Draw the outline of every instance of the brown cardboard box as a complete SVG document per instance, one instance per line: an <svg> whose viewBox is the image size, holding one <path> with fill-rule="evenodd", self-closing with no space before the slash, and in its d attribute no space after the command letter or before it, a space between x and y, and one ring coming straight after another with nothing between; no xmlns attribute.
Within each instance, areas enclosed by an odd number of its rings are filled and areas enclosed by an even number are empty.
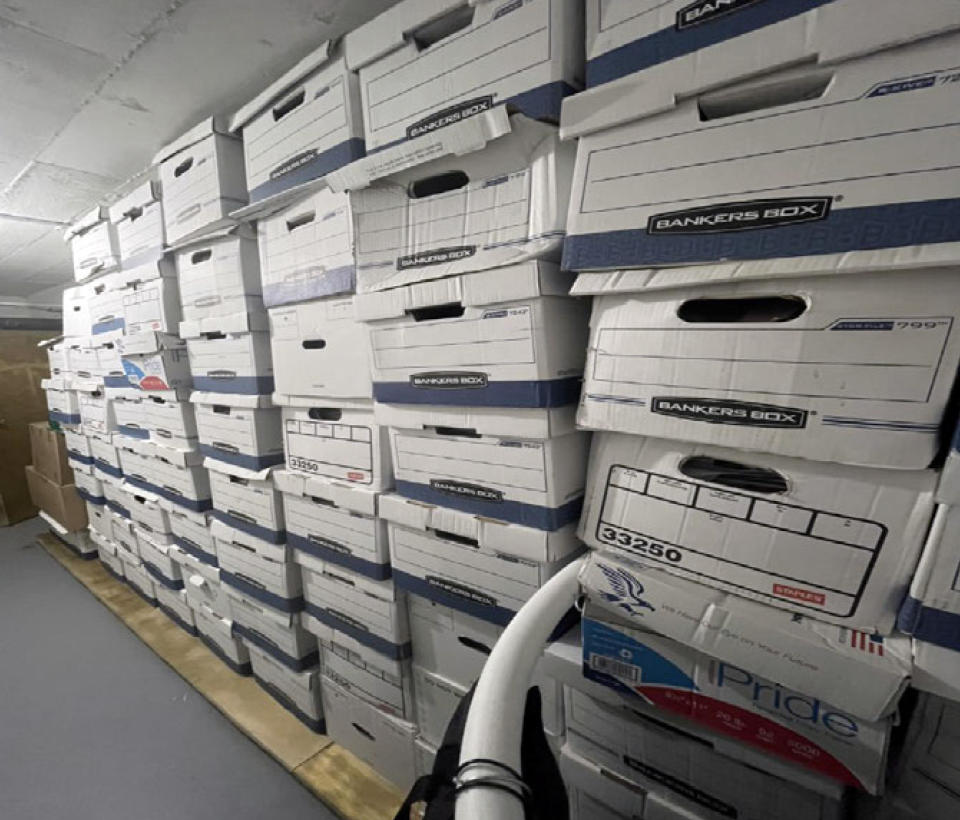
<svg viewBox="0 0 960 820"><path fill-rule="evenodd" d="M51 430L48 422L31 422L29 429L32 457L32 466L42 475L59 485L73 484L73 474L67 460L67 449L65 443L65 438L62 433Z"/></svg>
<svg viewBox="0 0 960 820"><path fill-rule="evenodd" d="M87 527L87 516L84 502L77 493L74 484L59 485L37 471L32 465L27 465L25 470L31 498L34 504L57 521L69 532L76 532Z"/></svg>

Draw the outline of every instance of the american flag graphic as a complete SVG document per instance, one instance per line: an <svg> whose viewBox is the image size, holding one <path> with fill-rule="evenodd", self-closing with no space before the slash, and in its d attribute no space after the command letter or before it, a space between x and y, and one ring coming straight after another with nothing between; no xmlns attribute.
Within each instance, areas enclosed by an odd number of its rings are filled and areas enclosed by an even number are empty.
<svg viewBox="0 0 960 820"><path fill-rule="evenodd" d="M850 645L855 649L871 654L875 654L879 656L883 656L883 641L882 637L855 630L850 630Z"/></svg>

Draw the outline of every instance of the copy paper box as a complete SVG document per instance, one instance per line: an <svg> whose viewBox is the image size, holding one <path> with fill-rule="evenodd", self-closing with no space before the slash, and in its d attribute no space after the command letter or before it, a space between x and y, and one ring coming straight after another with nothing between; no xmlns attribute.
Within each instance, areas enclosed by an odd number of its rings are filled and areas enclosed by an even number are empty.
<svg viewBox="0 0 960 820"><path fill-rule="evenodd" d="M130 487L127 497L130 517L137 528L159 543L167 543L172 541L172 532L170 512L161 505L159 496Z"/></svg>
<svg viewBox="0 0 960 820"><path fill-rule="evenodd" d="M210 509L211 505L208 472L200 465L201 455L193 451L183 451L160 447L145 441L132 440L124 443L120 453L120 460L126 481L136 488L155 493L170 503L198 512Z"/></svg>
<svg viewBox="0 0 960 820"><path fill-rule="evenodd" d="M92 331L91 300L93 295L91 286L87 284L64 288L62 301L63 309L63 317L62 321L63 335L68 339L74 337L85 337L90 335Z"/></svg>
<svg viewBox="0 0 960 820"><path fill-rule="evenodd" d="M168 510L170 528L175 544L182 550L205 564L212 566L217 566L215 542L209 528L209 516L205 513L196 513L183 509L172 507Z"/></svg>
<svg viewBox="0 0 960 820"><path fill-rule="evenodd" d="M890 634L932 518L936 475L931 471L908 471L861 468L729 450L688 443L604 433L595 435L580 535L589 546L619 554L715 588L852 629Z"/></svg>
<svg viewBox="0 0 960 820"><path fill-rule="evenodd" d="M651 293L635 292L611 273L602 284L595 274L573 288L576 293L595 294L583 398L577 422L583 427L701 442L821 460L904 468L928 467L939 450L939 431L960 359L960 285L954 269L934 270L709 285Z"/></svg>
<svg viewBox="0 0 960 820"><path fill-rule="evenodd" d="M122 298L125 333L130 334L152 331L164 333L176 334L181 319L180 298L176 279L170 275L135 284L127 288Z"/></svg>
<svg viewBox="0 0 960 820"><path fill-rule="evenodd" d="M553 407L578 401L587 334L588 303L567 298L571 278L552 263L533 261L498 269L456 276L360 296L356 301L358 318L369 324L374 398L385 403L476 406Z"/></svg>
<svg viewBox="0 0 960 820"><path fill-rule="evenodd" d="M897 629L919 640L960 651L960 508L939 504L907 596L903 602L897 622Z"/></svg>
<svg viewBox="0 0 960 820"><path fill-rule="evenodd" d="M119 262L116 235L113 225L108 221L106 208L98 206L71 225L65 232L65 239L69 242L73 259L74 279L79 282L117 267Z"/></svg>
<svg viewBox="0 0 960 820"><path fill-rule="evenodd" d="M91 533L96 533L108 539L112 538L112 521L111 514L105 505L100 505L93 503L87 502L86 506L88 523Z"/></svg>
<svg viewBox="0 0 960 820"><path fill-rule="evenodd" d="M406 594L396 589L392 581L372 579L342 567L297 550L294 555L301 569L306 612L304 616L305 625L324 643L333 643L360 652L359 647L367 647L386 657L401 660L410 657L410 636L407 615Z"/></svg>
<svg viewBox="0 0 960 820"><path fill-rule="evenodd" d="M689 812L678 816L704 818L740 817L758 820L774 817L798 820L829 818L837 820L846 815L840 803L766 772L725 757L703 742L658 721L638 716L625 720L623 710L613 709L573 690L566 690L565 696L568 731L567 748L588 760L616 782L626 782L666 801ZM607 797L607 789L599 793ZM614 789L608 796L615 797Z"/></svg>
<svg viewBox="0 0 960 820"><path fill-rule="evenodd" d="M151 575L158 586L164 586L170 589L179 590L183 588L180 566L173 558L178 552L172 543L160 543L155 534L147 533L134 525L140 557L144 564L146 571Z"/></svg>
<svg viewBox="0 0 960 820"><path fill-rule="evenodd" d="M225 583L224 587L234 622L234 631L250 645L259 647L294 671L302 671L317 665L319 654L315 637L302 628L299 614L277 610Z"/></svg>
<svg viewBox="0 0 960 820"><path fill-rule="evenodd" d="M468 688L455 683L427 670L415 666L413 670L416 701L416 721L420 731L420 736L435 747L439 747L442 743L448 724L461 700L468 693Z"/></svg>
<svg viewBox="0 0 960 820"><path fill-rule="evenodd" d="M284 511L280 493L275 489L270 468L259 471L252 471L209 458L204 461L204 466L208 468L213 502L212 516L227 525L274 544L286 543Z"/></svg>
<svg viewBox="0 0 960 820"><path fill-rule="evenodd" d="M343 54L329 43L324 43L245 106L232 118L231 131L242 129L246 176L251 204L316 179L364 154L363 126L358 79L355 73L348 69Z"/></svg>
<svg viewBox="0 0 960 820"><path fill-rule="evenodd" d="M213 117L200 123L160 151L154 159L154 164L160 164L160 178L164 199L163 217L167 243L173 245L230 223L228 213L247 203L247 194L243 163L243 150L241 141L225 134L221 123Z"/></svg>
<svg viewBox="0 0 960 820"><path fill-rule="evenodd" d="M369 337L367 328L357 320L352 296L331 298L277 308L269 310L272 348L277 392L282 394L329 399L344 398L371 399Z"/></svg>
<svg viewBox="0 0 960 820"><path fill-rule="evenodd" d="M32 465L26 465L25 471L30 497L35 506L48 514L70 532L75 532L87 527L87 521L84 500L78 495L74 484L59 485L40 473Z"/></svg>
<svg viewBox="0 0 960 820"><path fill-rule="evenodd" d="M262 309L260 271L256 239L250 229L241 226L199 240L177 251L175 255L183 317L185 321L195 322L217 316L229 316Z"/></svg>
<svg viewBox="0 0 960 820"><path fill-rule="evenodd" d="M454 0L404 0L346 36L345 45L348 68L359 71L366 147L369 151L431 133L499 105L506 105L533 118L557 121L563 97L582 86L583 36L583 6L572 0L535 0L523 3L483 1L465 5Z"/></svg>
<svg viewBox="0 0 960 820"><path fill-rule="evenodd" d="M412 593L504 626L539 588L583 549L572 523L553 532L497 522L488 518L409 500L397 495L381 496L379 515L387 520L392 574L398 586Z"/></svg>
<svg viewBox="0 0 960 820"><path fill-rule="evenodd" d="M368 187L349 191L355 231L358 293L366 293L467 272L515 264L532 258L557 257L564 234L573 163L573 144L560 144L557 128L516 115L510 118L510 133L489 142L483 150L465 155L443 157L377 180Z"/></svg>
<svg viewBox="0 0 960 820"><path fill-rule="evenodd" d="M159 445L176 449L194 449L197 442L197 425L192 404L178 400L175 395L153 394L143 396L141 404L144 425L150 438Z"/></svg>
<svg viewBox="0 0 960 820"><path fill-rule="evenodd" d="M344 647L335 643L321 643L321 667L324 674L345 690L368 702L385 713L411 721L414 719L414 701L413 678L409 661L393 660L362 646L357 650Z"/></svg>
<svg viewBox="0 0 960 820"><path fill-rule="evenodd" d="M959 232L955 194L959 174L950 160L957 132L950 115L960 97L953 66L960 35L949 34L826 67L806 64L688 99L662 113L580 138L562 265L570 270L664 267L729 262L737 263L683 272L686 278L723 279L923 267L957 260ZM625 100L616 101L617 107L631 111Z"/></svg>
<svg viewBox="0 0 960 820"><path fill-rule="evenodd" d="M211 523L211 531L214 535L218 562L221 572L221 581L254 599L282 612L297 612L303 609L302 585L299 568L293 561L291 551L283 544L274 544L216 520Z"/></svg>
<svg viewBox="0 0 960 820"><path fill-rule="evenodd" d="M320 668L314 668L301 671L294 671L285 666L263 650L254 645L248 647L253 676L278 702L315 732L321 733L325 731L323 708L321 701Z"/></svg>
<svg viewBox="0 0 960 820"><path fill-rule="evenodd" d="M318 400L298 400L298 406L283 406L282 411L286 465L291 470L373 490L382 490L393 487L393 473L387 427L375 422L372 404L362 403L340 406Z"/></svg>
<svg viewBox="0 0 960 820"><path fill-rule="evenodd" d="M667 3L610 0L586 4L586 91L563 105L563 122L565 138L608 127L622 121L672 108L676 101L747 77L760 75L801 62L814 61L821 67L959 27L960 16L950 3L936 2L909 10L896 4L877 4L862 0L845 0L797 4L781 3L769 7L762 3L673 0Z"/></svg>
<svg viewBox="0 0 960 820"><path fill-rule="evenodd" d="M126 267L130 260L159 255L163 250L165 243L163 212L160 185L156 180L146 180L120 199L109 208L109 220L115 227L119 255Z"/></svg>
<svg viewBox="0 0 960 820"><path fill-rule="evenodd" d="M287 543L296 550L347 568L373 579L384 579L390 576L389 552L386 522L377 516L378 493L359 487L352 487L318 477L312 477L286 470L273 472L274 484L282 492Z"/></svg>
<svg viewBox="0 0 960 820"><path fill-rule="evenodd" d="M135 399L113 399L111 402L116 426L115 431L124 436L141 439L148 439L150 435L146 420L143 401L139 396ZM111 435L101 437L105 439L110 439Z"/></svg>
<svg viewBox="0 0 960 820"><path fill-rule="evenodd" d="M430 416L407 414L402 406L379 407L377 419L389 425L397 492L405 497L542 530L557 530L576 520L582 503L584 472L589 446L589 434L573 431L570 408L536 411L549 421L551 438L522 438L507 412L462 411L457 408L432 408Z"/></svg>
<svg viewBox="0 0 960 820"><path fill-rule="evenodd" d="M583 622L584 674L621 692L696 722L745 743L764 749L770 754L843 783L877 794L882 788L891 720L866 722L821 701L651 633L623 632L614 622L594 620L590 615Z"/></svg>
<svg viewBox="0 0 960 820"><path fill-rule="evenodd" d="M189 358L183 340L173 335L153 332L148 332L124 337L117 342L121 353L123 366L131 385L141 390L158 391L174 390L190 387L192 383Z"/></svg>
<svg viewBox="0 0 960 820"><path fill-rule="evenodd" d="M71 433L71 439L67 439L66 434L51 430L47 422L32 422L28 426L32 463L36 471L57 484L69 484L72 474L68 461L69 454L68 447L72 440L78 446L87 445L86 441L80 442L76 440L80 438L76 433Z"/></svg>
<svg viewBox="0 0 960 820"><path fill-rule="evenodd" d="M301 198L277 213L258 220L258 233L264 304L270 307L350 293L355 289L355 258L353 222L348 194L324 187Z"/></svg>
<svg viewBox="0 0 960 820"><path fill-rule="evenodd" d="M40 386L45 390L49 421L64 425L79 425L81 421L78 398L76 393L63 387L53 387L50 380L44 380Z"/></svg>
<svg viewBox="0 0 960 820"><path fill-rule="evenodd" d="M252 471L259 471L284 462L281 410L272 406L268 396L194 392L191 397L192 406L195 410L199 448L206 456L221 463Z"/></svg>
<svg viewBox="0 0 960 820"><path fill-rule="evenodd" d="M391 716L342 688L332 679L323 674L321 686L324 713L326 718L326 732L334 741L369 764L380 774L402 790L408 789L417 777L414 768L414 740L416 733L416 725Z"/></svg>
<svg viewBox="0 0 960 820"><path fill-rule="evenodd" d="M222 617L207 607L193 609L200 639L223 661L236 673L242 675L250 675L252 671L249 652L242 640L234 636L232 619Z"/></svg>
<svg viewBox="0 0 960 820"><path fill-rule="evenodd" d="M77 472L73 477L72 483L75 488L77 495L89 504L100 505L105 504L105 498L103 494L102 482L91 474L82 472Z"/></svg>
<svg viewBox="0 0 960 820"><path fill-rule="evenodd" d="M581 582L596 611L611 612L640 630L652 631L707 654L830 703L857 717L875 721L894 712L911 674L911 646L904 636L882 638L852 629L819 622L709 588L642 565L594 552L581 572Z"/></svg>
<svg viewBox="0 0 960 820"><path fill-rule="evenodd" d="M175 623L190 634L196 636L197 632L193 610L188 605L184 591L170 589L158 583L155 587L158 607Z"/></svg>
<svg viewBox="0 0 960 820"><path fill-rule="evenodd" d="M262 323L263 317L258 314L240 314L227 317L217 317L199 322L182 322L180 332L186 339L194 387L198 390L216 393L254 395L272 393L274 386L274 369L271 356L269 335Z"/></svg>
<svg viewBox="0 0 960 820"><path fill-rule="evenodd" d="M104 481L117 481L122 478L123 473L120 463L118 448L114 441L114 436L90 436L89 440L90 450L93 461L93 467L94 475Z"/></svg>

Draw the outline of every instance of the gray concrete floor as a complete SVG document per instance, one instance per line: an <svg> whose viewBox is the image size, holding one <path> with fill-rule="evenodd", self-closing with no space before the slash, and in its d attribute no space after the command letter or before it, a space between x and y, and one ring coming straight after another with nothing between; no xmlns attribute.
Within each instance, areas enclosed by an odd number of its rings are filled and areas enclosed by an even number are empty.
<svg viewBox="0 0 960 820"><path fill-rule="evenodd" d="M239 820L264 818L330 820L335 816L200 696L32 540L46 526L36 519L0 531L0 817L4 820Z"/></svg>

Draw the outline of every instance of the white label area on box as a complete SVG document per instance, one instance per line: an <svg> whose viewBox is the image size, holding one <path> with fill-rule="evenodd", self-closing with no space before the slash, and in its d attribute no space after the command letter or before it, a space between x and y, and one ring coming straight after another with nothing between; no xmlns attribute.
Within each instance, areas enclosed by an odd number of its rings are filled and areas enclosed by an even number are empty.
<svg viewBox="0 0 960 820"><path fill-rule="evenodd" d="M371 426L287 418L284 423L285 445L288 467L305 473L339 479L366 485L372 484L374 479L374 446Z"/></svg>

